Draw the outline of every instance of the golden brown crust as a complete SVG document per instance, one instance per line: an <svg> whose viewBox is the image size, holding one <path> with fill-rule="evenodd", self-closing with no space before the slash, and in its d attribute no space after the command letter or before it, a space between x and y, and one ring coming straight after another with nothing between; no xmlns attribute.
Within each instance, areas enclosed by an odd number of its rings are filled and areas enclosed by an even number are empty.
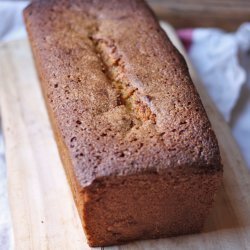
<svg viewBox="0 0 250 250"><path fill-rule="evenodd" d="M205 185L203 189L207 204L202 207L199 202L195 206L201 215L198 222L184 232L178 227L176 233L199 231L221 178L222 169L217 141L200 100L189 75L185 61L162 30L154 16L143 1L106 1L55 0L33 2L24 12L24 16L48 109L56 132L60 152L64 162L64 166L68 174L79 211L84 218L85 230L92 245L114 244L123 240L150 237L158 237L162 235L171 235L167 228L162 234L152 230L143 237L139 229L131 236L105 235L105 232L99 232L94 222L89 222L89 211L95 210L95 202L96 196L101 195L95 188L97 182L105 182L105 192L112 193L111 182L119 190L118 178L127 179L124 195L131 189L141 190L134 180L150 176L146 182L152 186L151 175L158 175L157 179L161 184L164 176L171 176L179 181L184 176L189 175L197 185ZM173 195L168 194L162 201L161 206L174 200ZM163 184L155 187L157 192L165 188ZM143 199L151 199L152 196L141 193ZM108 214L106 219L99 219L99 223L106 225ZM89 199L83 197L92 197L93 189L95 198ZM166 219L163 214L159 213L159 218ZM176 215L176 221L184 221ZM196 175L203 176L199 182ZM209 182L204 181L204 175L208 178ZM128 213L134 210L129 206ZM190 204L193 202L189 193ZM97 238L97 230L100 234Z"/></svg>

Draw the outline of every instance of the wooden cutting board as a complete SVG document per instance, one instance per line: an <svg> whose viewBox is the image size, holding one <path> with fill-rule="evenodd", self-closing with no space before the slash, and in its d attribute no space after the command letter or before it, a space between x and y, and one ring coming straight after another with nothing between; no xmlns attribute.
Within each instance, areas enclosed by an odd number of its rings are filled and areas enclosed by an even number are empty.
<svg viewBox="0 0 250 250"><path fill-rule="evenodd" d="M79 219L58 153L42 97L29 46L27 40L4 44L0 46L0 103L6 150L9 200L13 225L15 248L19 250L33 249L31 250L49 249L72 250L89 249ZM190 235L164 239L134 242L123 246L105 247L105 249L189 249L250 249L250 176L237 146L227 125L214 106L196 75L190 62L188 61L190 70L218 138L224 165L224 180L211 213L201 234ZM180 47L179 42L172 28L167 25L165 27L175 44Z"/></svg>

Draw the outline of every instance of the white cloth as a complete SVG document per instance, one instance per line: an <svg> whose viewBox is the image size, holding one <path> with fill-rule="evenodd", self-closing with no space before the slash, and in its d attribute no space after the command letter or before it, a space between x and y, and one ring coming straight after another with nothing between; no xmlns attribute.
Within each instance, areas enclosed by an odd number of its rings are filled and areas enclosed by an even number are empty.
<svg viewBox="0 0 250 250"><path fill-rule="evenodd" d="M250 45L247 51L245 53L245 48L243 48L240 54L240 62L242 66L246 71L246 79L242 88L241 94L237 104L232 112L232 118L230 122L232 129L234 135L237 140L248 165L249 170L250 168ZM250 23L248 29L248 46L250 43Z"/></svg>
<svg viewBox="0 0 250 250"><path fill-rule="evenodd" d="M5 42L18 39L21 39L27 36L23 22L22 11L28 4L28 1L19 1L15 2L9 1L0 1L0 42Z"/></svg>
<svg viewBox="0 0 250 250"><path fill-rule="evenodd" d="M234 33L226 33L218 29L196 29L193 34L193 41L189 53L189 55L193 63L206 86L211 96L226 120L229 121L231 116L231 112L235 105L239 97L242 86L246 81L247 74L245 69L240 64L238 56L239 53L246 54L250 47L250 24L244 24Z"/></svg>
<svg viewBox="0 0 250 250"><path fill-rule="evenodd" d="M233 33L227 33L217 29L195 29L193 32L192 43L190 47L189 54L191 60L201 78L206 86L209 93L226 120L229 124L245 158L247 164L250 169L250 23L242 24L237 31Z"/></svg>
<svg viewBox="0 0 250 250"><path fill-rule="evenodd" d="M228 34L218 29L196 29L194 32L193 42L189 54L193 63L204 82L207 87L209 93L226 119L232 127L233 132L250 167L250 156L249 151L250 145L250 55L249 51L250 37L249 24L245 24L235 33ZM19 1L15 2L7 1L0 1L0 40L5 42L26 37L25 29L22 20L22 10L27 5L28 1ZM9 210L7 199L6 170L5 166L3 140L0 127L0 223L0 249L4 250L13 249L13 244ZM242 87L244 91L240 94ZM240 53L240 59L237 58Z"/></svg>

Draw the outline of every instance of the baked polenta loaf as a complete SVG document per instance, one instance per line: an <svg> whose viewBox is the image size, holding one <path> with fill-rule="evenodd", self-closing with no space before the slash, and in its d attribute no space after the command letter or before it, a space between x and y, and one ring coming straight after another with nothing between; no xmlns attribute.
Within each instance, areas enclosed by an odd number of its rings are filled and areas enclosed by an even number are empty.
<svg viewBox="0 0 250 250"><path fill-rule="evenodd" d="M123 243L131 240L163 237L200 232L222 178L222 168L217 141L199 97L190 77L186 63L160 27L155 17L144 1L135 0L114 1L109 0L43 0L31 3L24 12L25 21L50 118L52 123L59 150L80 217L90 246L103 246Z"/></svg>

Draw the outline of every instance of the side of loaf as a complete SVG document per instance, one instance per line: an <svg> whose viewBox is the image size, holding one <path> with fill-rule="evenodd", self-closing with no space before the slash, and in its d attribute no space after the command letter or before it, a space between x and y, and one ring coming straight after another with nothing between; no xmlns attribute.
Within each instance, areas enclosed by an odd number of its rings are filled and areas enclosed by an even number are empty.
<svg viewBox="0 0 250 250"><path fill-rule="evenodd" d="M185 61L160 27L155 17L144 1L136 0L116 1L112 0L39 0L31 3L24 11L24 17L46 104L62 160L88 242L90 246L102 246L119 244L132 240L165 237L200 232L213 202L214 197L222 179L222 168L218 145L210 123L189 74Z"/></svg>

